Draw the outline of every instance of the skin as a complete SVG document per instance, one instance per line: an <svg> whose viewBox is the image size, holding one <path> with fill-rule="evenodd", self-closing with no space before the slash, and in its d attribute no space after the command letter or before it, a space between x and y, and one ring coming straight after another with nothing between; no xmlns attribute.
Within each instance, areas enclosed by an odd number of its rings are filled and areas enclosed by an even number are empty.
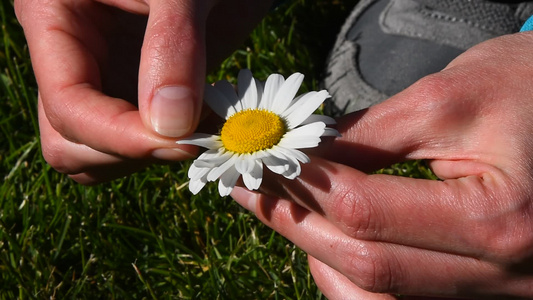
<svg viewBox="0 0 533 300"><path fill-rule="evenodd" d="M176 139L194 132L201 114L201 102L206 71L216 65L241 43L268 10L272 1L218 0L100 0L15 0L16 15L25 32L39 89L39 121L43 154L48 163L58 171L68 174L80 184L93 184L106 181L132 173L152 163L181 160L193 157L197 150L190 146L176 146Z"/></svg>
<svg viewBox="0 0 533 300"><path fill-rule="evenodd" d="M532 169L533 89L531 84L533 37L532 33L521 33L492 40L471 49L456 59L443 71L427 77L382 104L337 120L342 136L324 147L295 181L266 177L263 193L253 193L237 187L232 195L239 203L257 214L258 218L309 253L309 265L318 286L329 299L392 299L394 294L453 297L533 297ZM15 0L17 16L25 31L39 88L39 118L44 158L55 168L83 184L93 184L128 174L154 162L189 158L197 150L191 146L175 146L175 139L194 131L200 117L200 101L205 70L227 55L244 37L270 5L269 1L133 0ZM365 173L399 161L425 158L442 181L423 180ZM154 108L154 97L165 87L178 87L181 97ZM227 11L237 11L240 18L227 18ZM154 122L154 118L166 118L177 123Z"/></svg>
<svg viewBox="0 0 533 300"><path fill-rule="evenodd" d="M343 136L325 144L309 164L304 165L301 176L292 181L267 173L261 194L237 187L232 194L233 198L244 207L255 213L260 220L293 242L309 254L309 265L317 285L329 299L394 299L394 295L482 298L486 299L533 298L533 138L533 89L532 85L533 65L533 33L527 32L505 36L482 43L465 52L440 72L426 77L383 103L339 119L337 127ZM367 173L396 162L415 159L428 160L433 171L441 180L436 181Z"/></svg>

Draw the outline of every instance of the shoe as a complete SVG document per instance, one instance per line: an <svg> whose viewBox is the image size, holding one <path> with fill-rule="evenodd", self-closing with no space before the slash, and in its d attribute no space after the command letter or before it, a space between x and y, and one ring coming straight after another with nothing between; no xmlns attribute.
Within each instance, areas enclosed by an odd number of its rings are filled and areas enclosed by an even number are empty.
<svg viewBox="0 0 533 300"><path fill-rule="evenodd" d="M326 63L325 77L322 84L333 97L326 103L325 112L330 115L337 116L369 107L381 102L404 89L426 75L440 71L452 60L467 49L483 41L506 34L518 32L521 26L533 13L533 2L472 0L361 0L355 7L343 26Z"/></svg>

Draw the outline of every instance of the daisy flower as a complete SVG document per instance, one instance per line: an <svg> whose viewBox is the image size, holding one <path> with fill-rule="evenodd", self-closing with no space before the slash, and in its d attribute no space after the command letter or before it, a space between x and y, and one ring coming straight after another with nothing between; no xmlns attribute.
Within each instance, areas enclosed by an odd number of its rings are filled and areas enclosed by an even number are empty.
<svg viewBox="0 0 533 300"><path fill-rule="evenodd" d="M215 135L196 133L177 142L179 144L189 144L204 147L208 149L195 160L188 171L190 192L196 194L209 182L219 179L218 189L221 196L229 195L241 174L245 186L251 190L259 189L263 176L263 165L275 173L280 174L289 179L295 179L301 172L300 162L307 163L311 160L307 155L297 149L316 147L321 140L321 136L337 136L339 132L325 126L336 122L330 117L311 114L330 96L326 90L309 92L298 97L294 98L303 80L303 75L297 72L286 79L278 74L271 74L264 84L254 78L249 70L239 71L237 91L229 82L224 80L205 86L204 100L225 122L219 134Z"/></svg>

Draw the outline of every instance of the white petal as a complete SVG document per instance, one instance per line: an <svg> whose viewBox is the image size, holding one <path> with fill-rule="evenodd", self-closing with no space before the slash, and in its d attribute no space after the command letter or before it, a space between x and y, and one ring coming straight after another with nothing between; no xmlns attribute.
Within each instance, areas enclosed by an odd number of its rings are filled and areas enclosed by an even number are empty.
<svg viewBox="0 0 533 300"><path fill-rule="evenodd" d="M240 175L233 166L227 170L227 171L223 173L219 181L218 188L220 196L226 196L230 194L234 187Z"/></svg>
<svg viewBox="0 0 533 300"><path fill-rule="evenodd" d="M295 73L288 77L287 79L282 85L279 89L276 95L272 104L271 110L276 113L280 115L285 111L290 104L294 98L299 89L305 75L299 73Z"/></svg>
<svg viewBox="0 0 533 300"><path fill-rule="evenodd" d="M193 165L200 168L213 168L218 166L222 164L226 161L232 156L232 152L226 152L218 151L213 149L205 152L199 157L194 161Z"/></svg>
<svg viewBox="0 0 533 300"><path fill-rule="evenodd" d="M241 174L243 174L251 172L254 167L254 164L255 160L252 155L247 154L243 154L238 157L238 158L235 163L235 167L237 171Z"/></svg>
<svg viewBox="0 0 533 300"><path fill-rule="evenodd" d="M336 120L334 118L325 115L311 114L308 118L303 121L300 125L303 125L316 122L322 122L326 124L327 125L332 125L336 124Z"/></svg>
<svg viewBox="0 0 533 300"><path fill-rule="evenodd" d="M332 128L326 127L322 136L330 136L341 137L341 135L337 130Z"/></svg>
<svg viewBox="0 0 533 300"><path fill-rule="evenodd" d="M293 103L290 108L289 107L286 112L281 115L286 118L289 128L294 128L299 125L309 117L324 101L329 95L327 91L323 90L319 92L314 92L308 93L303 96Z"/></svg>
<svg viewBox="0 0 533 300"><path fill-rule="evenodd" d="M289 105L282 114L283 117L285 117L291 113L292 111L298 107L298 105L295 106L294 104L299 102L302 98L306 98L306 99L311 97L317 93L316 91L311 91L304 94L298 96L294 99L293 99Z"/></svg>
<svg viewBox="0 0 533 300"><path fill-rule="evenodd" d="M299 163L295 159L291 158L290 157L290 161L291 163L289 168L285 173L281 174L288 179L294 179L300 175L301 171L301 167Z"/></svg>
<svg viewBox="0 0 533 300"><path fill-rule="evenodd" d="M278 91L284 82L285 80L283 76L279 74L271 74L267 79L264 89L264 93L259 104L259 108L269 109L270 110L275 97Z"/></svg>
<svg viewBox="0 0 533 300"><path fill-rule="evenodd" d="M222 147L223 145L220 139L220 136L200 133L195 133L190 136L185 138L180 139L175 143L180 144L185 144L194 145L210 149L217 149Z"/></svg>
<svg viewBox="0 0 533 300"><path fill-rule="evenodd" d="M254 160L253 163L253 167L251 171L243 174L243 180L246 187L250 190L257 190L260 186L262 181L263 169L262 164L260 161Z"/></svg>
<svg viewBox="0 0 533 300"><path fill-rule="evenodd" d="M199 180L191 180L189 183L189 190L195 195L199 193L201 189L205 186L206 182L206 181L202 179L197 179Z"/></svg>
<svg viewBox="0 0 533 300"><path fill-rule="evenodd" d="M220 89L212 85L206 84L204 88L204 101L208 104L211 109L221 117L225 119L234 114L236 111L232 103L234 103L237 96L235 91L227 91L224 89ZM222 86L225 84L218 83L218 85Z"/></svg>
<svg viewBox="0 0 533 300"><path fill-rule="evenodd" d="M232 155L228 160L218 167L213 168L208 174L207 176L207 180L210 181L214 181L219 178L222 174L232 167L234 167L235 162L238 157L237 155Z"/></svg>
<svg viewBox="0 0 533 300"><path fill-rule="evenodd" d="M202 160L198 160L198 159L194 161L192 167L191 165L191 169L193 166L197 168L212 168L216 166L216 165L210 162Z"/></svg>
<svg viewBox="0 0 533 300"><path fill-rule="evenodd" d="M317 122L309 124L296 128L289 131L283 136L278 145L282 147L299 149L300 148L311 148L315 147L319 144L320 140L320 136L324 133L325 128L325 124L321 122Z"/></svg>
<svg viewBox="0 0 533 300"><path fill-rule="evenodd" d="M254 159L259 160L265 157L270 156L270 154L264 150L260 150L260 151L255 152L252 154L254 157Z"/></svg>
<svg viewBox="0 0 533 300"><path fill-rule="evenodd" d="M285 155L285 154L281 152L285 152L283 148L274 146L272 149L269 149L269 153L279 158L286 160L288 163L288 167L286 171L282 173L282 175L289 179L293 179L297 177L300 173L301 172L301 168L300 164L296 158L292 156Z"/></svg>
<svg viewBox="0 0 533 300"><path fill-rule="evenodd" d="M207 177L207 175L211 169L212 168L208 168L198 167L193 164L194 165L191 165L188 171L188 177L192 180L197 180L201 178Z"/></svg>
<svg viewBox="0 0 533 300"><path fill-rule="evenodd" d="M190 167L188 173L188 177L194 180L202 177L206 177L207 173L214 167L222 163L215 164L212 159L221 155L218 150L208 150L201 154L193 163Z"/></svg>
<svg viewBox="0 0 533 300"><path fill-rule="evenodd" d="M273 155L270 155L263 158L262 161L267 167L269 169L273 172L277 174L282 174L288 170L289 168L289 162L285 159L280 158Z"/></svg>
<svg viewBox="0 0 533 300"><path fill-rule="evenodd" d="M323 122L313 122L315 123L310 123L290 130L284 134L284 137L288 137L309 136L316 136L318 137L322 135L322 132L326 126Z"/></svg>
<svg viewBox="0 0 533 300"><path fill-rule="evenodd" d="M249 109L253 109L257 108L258 102L258 91L255 82L255 80L252 75L251 71L246 69L242 69L238 75L238 93L244 110Z"/></svg>
<svg viewBox="0 0 533 300"><path fill-rule="evenodd" d="M321 140L320 137L296 137L289 139L285 138L281 140L278 144L278 146L287 148L294 149L313 148L318 146Z"/></svg>
<svg viewBox="0 0 533 300"><path fill-rule="evenodd" d="M310 162L310 158L304 153L298 150L290 148L285 148L280 146L276 146L275 149L277 151L289 158L294 158L303 163L307 163Z"/></svg>

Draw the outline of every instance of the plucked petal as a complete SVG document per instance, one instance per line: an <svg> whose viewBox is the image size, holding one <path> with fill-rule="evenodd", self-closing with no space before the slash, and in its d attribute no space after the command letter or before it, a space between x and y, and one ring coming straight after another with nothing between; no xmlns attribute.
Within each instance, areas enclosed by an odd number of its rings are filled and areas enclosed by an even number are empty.
<svg viewBox="0 0 533 300"><path fill-rule="evenodd" d="M228 97L236 98L235 92L233 91L234 96L217 88L214 86L206 84L204 88L204 101L208 104L211 109L221 117L225 119L229 116L234 114L236 111L231 101Z"/></svg>
<svg viewBox="0 0 533 300"><path fill-rule="evenodd" d="M190 136L185 138L180 139L175 143L180 144L185 144L194 145L210 149L218 149L222 147L223 145L220 139L220 136L216 135L205 134L199 133L195 133Z"/></svg>
<svg viewBox="0 0 533 300"><path fill-rule="evenodd" d="M304 75L300 73L295 73L290 76L287 79L281 86L275 96L272 105L271 110L275 113L281 115L289 106L294 98L296 94L299 89L304 77Z"/></svg>
<svg viewBox="0 0 533 300"><path fill-rule="evenodd" d="M282 116L286 118L288 125L290 129L294 128L299 125L304 121L323 103L326 98L330 97L327 91L323 90L318 92L311 92L306 94L293 103Z"/></svg>
<svg viewBox="0 0 533 300"><path fill-rule="evenodd" d="M249 109L253 109L257 108L258 102L258 92L256 84L254 79L250 70L244 69L239 72L238 79L238 93L244 110Z"/></svg>
<svg viewBox="0 0 533 300"><path fill-rule="evenodd" d="M283 76L279 74L271 74L267 79L265 84L263 96L261 97L261 101L258 108L270 109L277 93L280 88L285 80Z"/></svg>
<svg viewBox="0 0 533 300"><path fill-rule="evenodd" d="M226 196L230 194L234 187L240 175L233 166L230 168L225 172L224 172L220 178L218 186L219 194L222 196Z"/></svg>

